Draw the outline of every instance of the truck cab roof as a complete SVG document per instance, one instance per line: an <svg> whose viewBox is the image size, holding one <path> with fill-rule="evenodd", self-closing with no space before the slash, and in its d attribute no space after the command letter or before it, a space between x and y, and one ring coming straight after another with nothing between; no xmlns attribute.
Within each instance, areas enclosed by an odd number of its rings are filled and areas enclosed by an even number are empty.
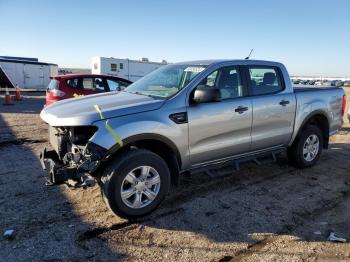
<svg viewBox="0 0 350 262"><path fill-rule="evenodd" d="M228 63L236 63L239 65L266 65L283 67L285 66L281 63L272 61L261 60L241 59L213 59L209 60L198 60L182 62L174 63L177 64L182 64L187 65L185 64L192 65L202 65L209 66L217 64Z"/></svg>

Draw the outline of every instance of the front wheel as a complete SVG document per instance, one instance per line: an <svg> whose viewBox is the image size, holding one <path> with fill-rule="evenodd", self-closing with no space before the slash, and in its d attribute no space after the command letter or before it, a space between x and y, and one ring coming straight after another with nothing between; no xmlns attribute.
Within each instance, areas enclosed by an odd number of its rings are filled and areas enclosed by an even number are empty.
<svg viewBox="0 0 350 262"><path fill-rule="evenodd" d="M305 128L297 139L293 144L288 150L288 157L294 165L300 168L311 167L317 162L320 157L322 151L323 145L323 136L321 131L317 126L310 125Z"/></svg>
<svg viewBox="0 0 350 262"><path fill-rule="evenodd" d="M134 218L143 216L153 211L162 201L165 197L170 187L170 173L166 163L161 157L147 150L139 149L133 149L124 153L122 157L116 159L116 162L109 165L103 175L101 181L102 181L101 190L105 201L112 211L117 215L126 218Z"/></svg>

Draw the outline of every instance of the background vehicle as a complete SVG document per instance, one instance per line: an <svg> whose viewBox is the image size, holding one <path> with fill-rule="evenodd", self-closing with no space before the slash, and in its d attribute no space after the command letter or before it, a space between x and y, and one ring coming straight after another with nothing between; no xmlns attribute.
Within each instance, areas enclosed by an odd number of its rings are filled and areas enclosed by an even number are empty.
<svg viewBox="0 0 350 262"><path fill-rule="evenodd" d="M119 91L123 89L132 83L131 81L122 78L105 75L87 74L73 74L69 75L60 75L52 77L47 89L46 96L46 106L63 99L71 98L75 96L82 96L94 94L104 92L115 91Z"/></svg>
<svg viewBox="0 0 350 262"><path fill-rule="evenodd" d="M340 87L344 85L344 82L340 80L337 80L335 84L335 86Z"/></svg>
<svg viewBox="0 0 350 262"><path fill-rule="evenodd" d="M323 80L321 83L322 86L332 86L332 82L329 80Z"/></svg>
<svg viewBox="0 0 350 262"><path fill-rule="evenodd" d="M335 133L342 125L346 101L343 88L293 88L287 71L282 64L273 62L248 60L218 60L181 63L164 66L132 84L122 92L101 94L81 98L77 101L66 100L45 109L41 112L41 118L50 125L50 141L55 151L42 151L41 162L45 169L45 159L50 161L49 183L58 184L70 178L75 180L85 186L92 184L95 180L100 184L105 201L114 213L124 217L136 217L145 215L154 210L165 197L171 183L176 184L180 174L210 165L243 158L279 152L286 150L291 163L301 168L313 166L318 160L323 149L328 148L329 136Z"/></svg>
<svg viewBox="0 0 350 262"><path fill-rule="evenodd" d="M336 86L337 82L337 80L333 80L329 82L330 84L330 86Z"/></svg>

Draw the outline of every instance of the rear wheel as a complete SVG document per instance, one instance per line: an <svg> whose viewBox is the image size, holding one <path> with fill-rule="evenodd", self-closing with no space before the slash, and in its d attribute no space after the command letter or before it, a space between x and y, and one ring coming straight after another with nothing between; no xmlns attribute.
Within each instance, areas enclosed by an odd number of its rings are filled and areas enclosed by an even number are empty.
<svg viewBox="0 0 350 262"><path fill-rule="evenodd" d="M166 163L161 157L147 150L139 149L134 149L126 152L107 167L101 179L102 182L101 189L105 201L110 208L116 215L127 218L134 218L143 216L153 211L162 201L165 197L170 187L170 173Z"/></svg>
<svg viewBox="0 0 350 262"><path fill-rule="evenodd" d="M310 167L314 165L318 160L321 154L323 146L323 136L321 131L317 126L308 125L302 132L297 139L293 144L288 150L288 157L293 164L300 168Z"/></svg>

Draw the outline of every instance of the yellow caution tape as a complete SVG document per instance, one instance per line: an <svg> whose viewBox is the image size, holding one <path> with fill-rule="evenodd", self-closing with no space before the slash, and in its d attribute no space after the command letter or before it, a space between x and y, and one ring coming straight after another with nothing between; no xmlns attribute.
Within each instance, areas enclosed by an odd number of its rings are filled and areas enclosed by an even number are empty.
<svg viewBox="0 0 350 262"><path fill-rule="evenodd" d="M75 93L73 94L74 98L78 99L83 96L85 95L79 95Z"/></svg>
<svg viewBox="0 0 350 262"><path fill-rule="evenodd" d="M106 128L111 134L119 144L122 148L123 145L123 142L121 138L118 135L112 128L108 123L108 120L106 120L105 125ZM95 110L99 113L101 120L105 119L104 118L101 110L99 106L98 105L94 105Z"/></svg>
<svg viewBox="0 0 350 262"><path fill-rule="evenodd" d="M104 119L102 112L99 106L98 105L94 105L95 110L99 113L101 120Z"/></svg>
<svg viewBox="0 0 350 262"><path fill-rule="evenodd" d="M123 142L116 132L109 126L108 121L108 119L105 123L105 126L106 128L112 135L122 148L123 145Z"/></svg>

